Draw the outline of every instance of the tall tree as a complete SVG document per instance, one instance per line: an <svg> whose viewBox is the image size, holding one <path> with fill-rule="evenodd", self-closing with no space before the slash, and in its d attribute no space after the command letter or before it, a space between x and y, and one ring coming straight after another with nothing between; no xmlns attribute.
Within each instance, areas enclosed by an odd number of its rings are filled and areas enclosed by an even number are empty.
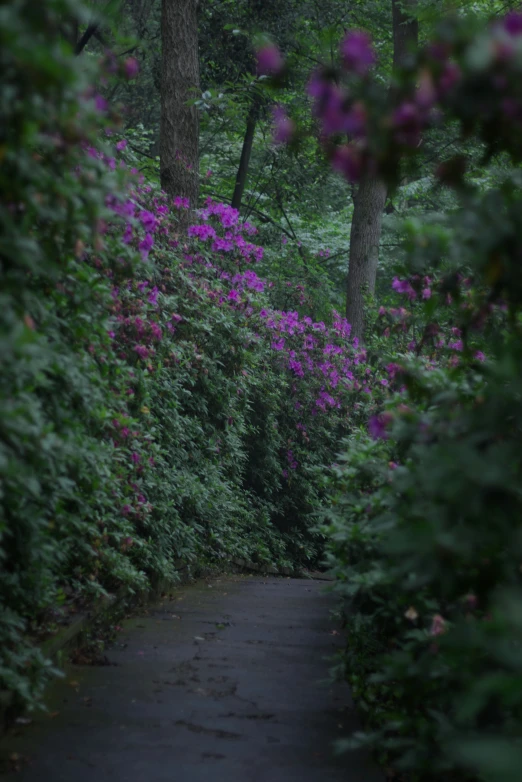
<svg viewBox="0 0 522 782"><path fill-rule="evenodd" d="M162 40L160 154L160 171L162 188L170 195L188 198L193 209L197 206L199 187L199 120L197 107L190 104L199 91L199 64L198 45L197 0L162 0L161 36Z"/></svg>
<svg viewBox="0 0 522 782"><path fill-rule="evenodd" d="M245 132L239 164L237 172L232 201L232 207L240 210L244 191L247 179L250 160L259 110L259 100L254 97L247 115Z"/></svg>
<svg viewBox="0 0 522 782"><path fill-rule="evenodd" d="M364 331L364 296L366 292L373 294L376 281L383 212L385 206L387 191L385 184L379 179L369 174L362 178L355 196L350 238L349 268L347 279L346 316L352 327L352 335L361 339ZM418 20L413 16L418 0L392 0L393 48L393 65L394 69L400 66L408 55L418 45Z"/></svg>

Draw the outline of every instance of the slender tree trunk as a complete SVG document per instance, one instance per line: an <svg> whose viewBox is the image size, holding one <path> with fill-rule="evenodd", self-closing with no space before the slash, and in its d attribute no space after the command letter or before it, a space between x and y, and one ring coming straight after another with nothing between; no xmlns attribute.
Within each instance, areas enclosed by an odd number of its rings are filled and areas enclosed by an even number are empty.
<svg viewBox="0 0 522 782"><path fill-rule="evenodd" d="M162 188L171 196L188 198L192 209L196 207L199 193L199 120L197 107L188 104L199 92L199 73L197 7L197 0L162 0L162 15L161 22L162 44L161 105L160 145L160 174Z"/></svg>
<svg viewBox="0 0 522 782"><path fill-rule="evenodd" d="M364 297L366 293L373 294L375 290L378 263L383 211L385 206L387 192L386 185L378 178L368 175L362 178L355 198L350 237L349 267L347 279L346 314L347 320L352 324L352 336L362 339L364 331ZM392 0L393 39L394 43L393 64L395 69L401 65L418 43L418 22L410 15L416 6L417 0Z"/></svg>
<svg viewBox="0 0 522 782"><path fill-rule="evenodd" d="M381 180L374 177L364 176L361 181L355 198L350 237L349 269L347 283L346 316L352 327L352 336L362 339L364 327L364 297L367 292L373 294L375 287L383 212L386 200L387 190L386 186Z"/></svg>
<svg viewBox="0 0 522 782"><path fill-rule="evenodd" d="M406 62L408 57L413 54L418 46L418 20L410 15L415 11L417 0L392 0L393 32L393 41L394 45L393 60L393 64L394 68L398 68Z"/></svg>
<svg viewBox="0 0 522 782"><path fill-rule="evenodd" d="M258 101L254 98L247 115L246 126L242 149L231 204L233 208L240 210L247 178L254 137L258 114Z"/></svg>

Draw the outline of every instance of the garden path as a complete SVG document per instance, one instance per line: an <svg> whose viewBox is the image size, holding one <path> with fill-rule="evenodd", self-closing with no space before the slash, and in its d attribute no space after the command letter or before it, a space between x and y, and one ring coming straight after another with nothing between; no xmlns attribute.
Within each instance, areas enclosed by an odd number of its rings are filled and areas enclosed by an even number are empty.
<svg viewBox="0 0 522 782"><path fill-rule="evenodd" d="M347 687L325 684L329 669L328 658L342 642L328 613L335 603L319 580L229 576L186 587L134 618L125 621L117 642L106 652L113 666L70 666L64 679L51 689L50 715L41 716L9 738L9 750L23 757L19 773L8 772L5 778L23 782L382 782L382 774L362 751L335 758L331 748L332 740L349 734L358 725Z"/></svg>

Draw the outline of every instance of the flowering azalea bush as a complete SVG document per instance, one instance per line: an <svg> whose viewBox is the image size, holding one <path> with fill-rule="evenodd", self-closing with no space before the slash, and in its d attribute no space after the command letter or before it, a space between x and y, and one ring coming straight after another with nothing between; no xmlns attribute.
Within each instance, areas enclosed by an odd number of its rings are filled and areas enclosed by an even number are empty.
<svg viewBox="0 0 522 782"><path fill-rule="evenodd" d="M233 555L283 566L311 565L321 558L323 535L311 529L310 515L325 496L316 467L330 460L336 442L379 410L386 391L386 371L369 363L367 351L351 339L349 324L323 301L324 320L307 316L307 304L321 298L296 281L269 282L262 272L263 250L255 241L256 229L228 206L208 201L189 225L179 214L189 206L181 196L170 200L131 169L128 145L108 104L90 87L100 72L75 58L67 42L55 47L56 28L82 10L73 0L52 0L44 6L25 0L4 13L2 48L4 98L10 112L3 128L0 219L2 226L2 307L0 315L3 366L0 387L0 473L2 488L0 527L0 687L14 692L19 703L37 704L50 668L35 644L82 605L123 586L140 591L160 578L176 580L180 563L192 569L204 563L226 564ZM135 60L117 65L107 53L102 64L103 78L136 76Z"/></svg>
<svg viewBox="0 0 522 782"><path fill-rule="evenodd" d="M325 526L328 559L347 609L348 649L340 665L349 678L366 723L365 730L343 746L370 745L395 769L409 772L413 779L519 780L522 765L521 458L521 312L520 263L522 202L518 169L507 170L500 188L481 194L466 177L464 158L439 164L438 177L461 195L460 209L449 217L442 232L405 230L406 263L391 287L400 300L373 313L367 350L390 362L390 395L378 414L370 418L367 431L349 434L338 462L324 479L333 500ZM328 142L333 164L354 182L365 171L377 172L393 185L403 157L417 155L420 137L445 121L458 120L465 137L475 132L489 154L504 152L517 162L519 157L522 15L514 13L477 33L468 21L445 21L434 40L398 73L391 93L372 85L373 55L368 37L350 32L342 46L343 69L351 87L339 87L326 71L315 75L311 88ZM353 136L348 144L339 143L342 131Z"/></svg>

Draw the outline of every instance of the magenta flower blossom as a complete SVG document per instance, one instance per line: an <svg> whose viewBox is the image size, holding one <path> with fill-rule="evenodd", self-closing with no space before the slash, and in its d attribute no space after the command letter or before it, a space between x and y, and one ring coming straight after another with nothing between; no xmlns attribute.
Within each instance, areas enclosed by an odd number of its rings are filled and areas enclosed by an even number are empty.
<svg viewBox="0 0 522 782"><path fill-rule="evenodd" d="M198 237L201 241L205 241L210 238L216 239L216 234L215 229L211 226L202 224L204 225L195 225L189 226L188 231L188 235L192 237Z"/></svg>
<svg viewBox="0 0 522 782"><path fill-rule="evenodd" d="M130 57L125 60L124 65L124 71L126 78L130 80L136 78L139 72L139 64L135 57Z"/></svg>
<svg viewBox="0 0 522 782"><path fill-rule="evenodd" d="M96 95L95 98L95 104L96 110L100 112L101 113L106 112L108 108L108 104L107 100L100 95Z"/></svg>
<svg viewBox="0 0 522 782"><path fill-rule="evenodd" d="M457 83L461 77L461 71L459 66L455 63L448 62L446 65L439 79L438 86L438 92L440 96L445 96Z"/></svg>
<svg viewBox="0 0 522 782"><path fill-rule="evenodd" d="M214 242L212 246L212 250L216 252L222 251L223 252L228 252L234 250L234 242L230 239L226 239L219 237L217 237Z"/></svg>
<svg viewBox="0 0 522 782"><path fill-rule="evenodd" d="M401 280L397 277L393 277L392 289L402 294L406 294L410 300L416 299L416 294L409 281L407 280Z"/></svg>
<svg viewBox="0 0 522 782"><path fill-rule="evenodd" d="M352 71L357 74L363 76L367 73L374 64L376 60L376 56L372 46L371 37L363 31L353 30L348 32L341 44L341 52L343 63L347 70Z"/></svg>
<svg viewBox="0 0 522 782"><path fill-rule="evenodd" d="M188 198L184 198L180 196L176 196L173 200L174 205L176 209L189 209L190 207L190 202Z"/></svg>
<svg viewBox="0 0 522 782"><path fill-rule="evenodd" d="M143 260L147 259L154 242L153 238L151 234L146 234L146 235L139 244L138 247L140 251Z"/></svg>
<svg viewBox="0 0 522 782"><path fill-rule="evenodd" d="M157 306L157 301L159 293L158 287L154 286L150 292L148 296L148 301L151 305L156 306Z"/></svg>
<svg viewBox="0 0 522 782"><path fill-rule="evenodd" d="M240 295L238 291L234 289L233 289L229 292L227 297L229 301L238 302L240 299Z"/></svg>
<svg viewBox="0 0 522 782"><path fill-rule="evenodd" d="M268 44L257 51L257 71L258 75L278 75L282 70L284 66L284 60L278 47L273 44Z"/></svg>
<svg viewBox="0 0 522 782"><path fill-rule="evenodd" d="M144 359L148 358L149 354L149 351L145 346L141 345L136 345L135 347L134 345L134 350L138 355L140 358ZM132 393L134 393L133 390Z"/></svg>
<svg viewBox="0 0 522 782"><path fill-rule="evenodd" d="M353 144L336 147L332 157L331 162L333 168L344 176L348 181L353 183L358 182L362 174L363 165L360 153Z"/></svg>
<svg viewBox="0 0 522 782"><path fill-rule="evenodd" d="M116 143L116 150L118 151L122 151L126 148L128 144L127 140L123 139Z"/></svg>
<svg viewBox="0 0 522 782"><path fill-rule="evenodd" d="M387 429L393 418L391 413L386 412L379 415L373 416L368 423L368 430L371 437L376 440L379 439L388 439Z"/></svg>
<svg viewBox="0 0 522 782"><path fill-rule="evenodd" d="M422 118L418 106L413 103L405 102L393 113L393 124L396 129L396 137L398 142L410 147L415 147L420 143L423 124Z"/></svg>
<svg viewBox="0 0 522 782"><path fill-rule="evenodd" d="M522 35L522 12L512 11L508 13L504 19L503 25L505 30L512 36L518 36Z"/></svg>
<svg viewBox="0 0 522 782"><path fill-rule="evenodd" d="M485 354L481 351L476 351L474 355L475 358L479 361L484 362L486 358Z"/></svg>
<svg viewBox="0 0 522 782"><path fill-rule="evenodd" d="M156 218L150 211L146 210L141 210L138 216L145 230L149 233L153 232L156 226L157 222Z"/></svg>
<svg viewBox="0 0 522 782"><path fill-rule="evenodd" d="M457 340L457 341L449 343L448 344L448 348L452 350L458 351L462 351L463 349L463 344L462 340Z"/></svg>
<svg viewBox="0 0 522 782"><path fill-rule="evenodd" d="M280 105L278 105L273 108L272 112L274 125L273 134L273 140L275 144L285 144L290 142L295 132L295 126L292 120L288 116L284 107Z"/></svg>

